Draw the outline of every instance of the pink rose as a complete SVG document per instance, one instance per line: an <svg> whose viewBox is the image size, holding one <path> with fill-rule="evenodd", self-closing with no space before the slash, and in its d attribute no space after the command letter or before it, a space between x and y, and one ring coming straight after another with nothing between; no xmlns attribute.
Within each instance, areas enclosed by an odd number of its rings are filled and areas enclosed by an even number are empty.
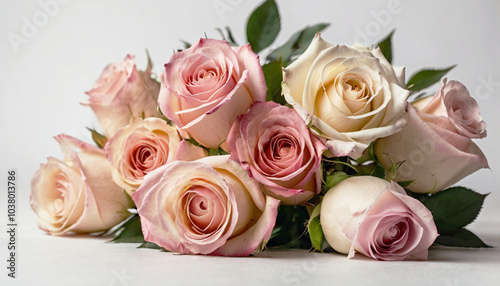
<svg viewBox="0 0 500 286"><path fill-rule="evenodd" d="M448 81L445 79L442 86L435 96L422 99L413 103L413 106L423 113L424 120L452 131L469 138L482 138L486 137L486 124L482 119L479 112L479 107L475 99L471 97L466 87L458 81Z"/></svg>
<svg viewBox="0 0 500 286"><path fill-rule="evenodd" d="M133 195L141 220L142 228L145 239L169 250L185 254L204 254L228 256L246 256L254 252L261 244L269 239L276 220L277 208L279 201L271 197L264 197L260 189L258 182L248 176L247 172L227 156L212 156L189 162L183 161L172 162L154 171L147 176L143 184Z"/></svg>
<svg viewBox="0 0 500 286"><path fill-rule="evenodd" d="M129 196L113 183L111 175L111 166L107 160L103 151L98 148L67 135L60 135L55 138L59 143L65 156L64 162L50 156L46 164L41 164L40 168L34 175L32 179L30 200L32 209L38 217L38 224L41 229L53 235L62 235L70 232L77 233L89 233L105 231L122 221L131 214L126 210L134 205Z"/></svg>
<svg viewBox="0 0 500 286"><path fill-rule="evenodd" d="M395 182L390 183L384 180L370 176L359 176L347 179L330 189L324 197L321 206L320 220L323 231L328 242L335 250L341 253L348 254L348 258L354 257L356 252L377 260L427 260L428 250L438 235L431 212L419 201L405 194L404 190Z"/></svg>
<svg viewBox="0 0 500 286"><path fill-rule="evenodd" d="M265 101L266 95L266 86L265 81L258 57L251 49L249 44L232 49L227 42L210 39L201 39L198 43L186 50L173 55L169 63L165 64L165 73L162 77L162 84L159 97L159 105L164 115L175 123L185 138L190 136L202 145L211 148L217 148L226 140L231 126L238 116L246 113L251 104L256 101ZM225 143L221 146L225 149Z"/></svg>
<svg viewBox="0 0 500 286"><path fill-rule="evenodd" d="M170 162L177 160L195 160L205 156L203 149L181 139L175 128L169 125L162 119L152 117L144 119L137 119L130 124L120 129L106 144L104 150L113 167L113 179L118 186L122 187L125 191L131 195L143 182L145 175L158 168Z"/></svg>
<svg viewBox="0 0 500 286"><path fill-rule="evenodd" d="M106 66L99 78L94 84L91 90L85 93L90 96L87 101L82 103L91 107L98 119L104 135L110 139L118 129L130 123L133 118L160 116L157 105L157 101L159 90L159 83L151 78L151 69L149 68L145 71L137 71L135 63L135 57L128 54L123 62Z"/></svg>
<svg viewBox="0 0 500 286"><path fill-rule="evenodd" d="M445 82L435 96L423 99L407 106L408 118L408 126L401 131L391 136L378 140L375 145L375 152L380 163L386 168L392 167L391 159L394 163L405 161L397 171L395 181L414 181L406 188L414 192L424 193L441 191L481 168L488 168L488 163L486 157L471 138L481 138L486 136L486 125L479 114L478 104L469 94L465 86L455 81Z"/></svg>
<svg viewBox="0 0 500 286"><path fill-rule="evenodd" d="M312 135L302 119L295 110L272 102L256 102L245 115L239 118L233 126L228 138L228 146L231 153L231 159L238 161L255 179L265 186L264 191L267 195L280 199L283 203L292 205L302 203L321 191L321 159L326 147L319 139Z"/></svg>

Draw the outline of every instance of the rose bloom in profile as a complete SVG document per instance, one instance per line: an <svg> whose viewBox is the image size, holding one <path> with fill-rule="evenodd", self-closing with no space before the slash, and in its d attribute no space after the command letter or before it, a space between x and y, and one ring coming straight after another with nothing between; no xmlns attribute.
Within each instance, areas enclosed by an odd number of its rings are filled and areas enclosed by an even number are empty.
<svg viewBox="0 0 500 286"><path fill-rule="evenodd" d="M130 123L132 118L162 116L158 111L157 102L160 86L158 82L151 78L151 67L148 67L146 71L141 71L137 70L134 56L127 55L124 61L107 65L98 79L94 84L91 90L86 92L89 99L81 104L90 106L96 115L104 135L109 138L113 136L120 128Z"/></svg>
<svg viewBox="0 0 500 286"><path fill-rule="evenodd" d="M321 205L320 220L325 237L332 248L341 253L348 254L348 258L354 257L357 252L369 257L378 260L427 260L428 250L438 235L431 212L419 201L405 194L404 190L395 182L390 183L382 179L371 176L359 176L346 179L329 190L324 197Z"/></svg>
<svg viewBox="0 0 500 286"><path fill-rule="evenodd" d="M91 233L105 231L127 218L130 214L127 209L133 207L133 203L129 196L119 187L114 184L111 175L111 166L107 160L103 151L98 148L67 135L60 135L55 138L59 143L65 156L63 161L49 156L46 164L41 164L40 168L34 175L31 182L31 194L30 199L31 207L38 217L38 224L41 229L53 235L61 235L69 233Z"/></svg>
<svg viewBox="0 0 500 286"><path fill-rule="evenodd" d="M202 39L185 51L175 53L165 67L165 72L161 79L162 84L159 97L159 105L165 116L174 122L184 138L192 137L203 146L211 148L218 148L220 144L226 150L225 141L232 125L239 115L245 114L251 104L257 101L265 101L266 95L266 85L262 69L259 62L259 58L251 49L249 44L234 48L224 41L209 39Z"/></svg>
<svg viewBox="0 0 500 286"><path fill-rule="evenodd" d="M168 250L184 254L206 254L224 256L246 256L257 250L261 244L269 239L275 223L279 201L271 197L263 195L258 182L250 177L246 171L236 162L229 160L229 155L222 156L210 156L194 161L176 161L163 166L149 174L142 185L133 195L140 217L143 232L145 240L154 243Z"/></svg>
<svg viewBox="0 0 500 286"><path fill-rule="evenodd" d="M486 137L486 125L479 113L479 107L476 101L472 98L464 85L456 81L448 81L444 80L443 85L434 96L428 97L408 105L407 109L409 117L408 126L394 135L378 140L375 145L375 153L380 163L386 168L390 168L393 163L404 162L396 172L395 181L413 181L405 188L418 193L431 193L441 191L481 168L488 168L488 162L480 148L470 139Z"/></svg>
<svg viewBox="0 0 500 286"><path fill-rule="evenodd" d="M245 115L241 116L232 127L227 142L231 154L230 158L239 162L249 172L251 176L264 185L264 193L279 199L286 204L295 205L306 201L321 191L321 162L322 154L326 149L325 145L317 138L312 135L302 119L295 110L278 104L274 102L256 102Z"/></svg>
<svg viewBox="0 0 500 286"><path fill-rule="evenodd" d="M384 57L379 48L371 49L358 45L351 47L327 43L317 34L306 51L294 62L284 70L283 82L282 86L286 101L293 106L306 122L317 128L317 133L325 139L328 148L333 156L348 156L357 159L373 140L393 134L405 126L405 107L409 91L405 89L404 69L392 66Z"/></svg>
<svg viewBox="0 0 500 286"><path fill-rule="evenodd" d="M137 119L130 124L120 129L107 143L104 148L106 155L113 167L113 179L118 186L122 187L125 191L131 195L142 184L145 175L165 164L177 160L194 160L205 156L203 149L181 139L175 128L167 124L163 119L151 117L144 119Z"/></svg>

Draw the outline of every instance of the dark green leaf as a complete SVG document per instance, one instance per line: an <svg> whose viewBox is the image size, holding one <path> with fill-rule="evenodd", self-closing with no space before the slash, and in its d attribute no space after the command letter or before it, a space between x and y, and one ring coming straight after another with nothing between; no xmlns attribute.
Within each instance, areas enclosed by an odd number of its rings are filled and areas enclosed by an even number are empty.
<svg viewBox="0 0 500 286"><path fill-rule="evenodd" d="M267 56L267 60L271 61L275 61L281 57L283 62L283 66L287 66L291 61L293 56L299 55L303 53L307 48L310 44L316 34L324 29L330 25L327 23L321 23L305 28L293 34L287 42L278 48L274 50Z"/></svg>
<svg viewBox="0 0 500 286"><path fill-rule="evenodd" d="M293 53L293 55L299 55L305 52L308 47L317 33L322 31L330 25L329 23L319 23L312 26L304 28L301 32L300 35L299 39L296 44Z"/></svg>
<svg viewBox="0 0 500 286"><path fill-rule="evenodd" d="M431 197L431 194L427 193L418 193L412 192L408 190L405 190L408 195L418 200L423 203L429 198ZM413 181L408 181L411 182Z"/></svg>
<svg viewBox="0 0 500 286"><path fill-rule="evenodd" d="M273 43L281 28L280 23L280 17L277 5L274 0L267 0L260 6L255 9L248 20L247 27L247 39L255 53L258 53Z"/></svg>
<svg viewBox="0 0 500 286"><path fill-rule="evenodd" d="M341 171L337 171L329 175L327 175L325 181L324 186L328 188L326 189L329 189L333 187L344 180L350 177L350 176L346 174L347 173Z"/></svg>
<svg viewBox="0 0 500 286"><path fill-rule="evenodd" d="M262 66L262 68L264 75L267 87L267 92L266 101L274 101L283 105L287 103L284 97L281 93L281 85L283 77L282 76L282 68L281 59L276 60L278 61L271 62Z"/></svg>
<svg viewBox="0 0 500 286"><path fill-rule="evenodd" d="M165 249L161 247L154 243L150 242L145 242L143 243L136 248L140 248L157 249L163 249L161 250Z"/></svg>
<svg viewBox="0 0 500 286"><path fill-rule="evenodd" d="M422 203L432 212L434 220L438 229L438 233L443 234L447 234L452 233L464 227L473 221L477 217L486 196L475 192L469 189L462 187L453 187L428 197Z"/></svg>
<svg viewBox="0 0 500 286"><path fill-rule="evenodd" d="M266 58L267 60L271 61L275 61L281 58L285 64L289 62L292 56L295 44L299 40L301 31L300 33L300 31L292 35L292 37L283 45L273 50Z"/></svg>
<svg viewBox="0 0 500 286"><path fill-rule="evenodd" d="M385 179L386 175L386 172L384 168L379 164L378 163L375 167L375 168L370 175L376 177L383 179Z"/></svg>
<svg viewBox="0 0 500 286"><path fill-rule="evenodd" d="M120 243L143 243L145 242L142 231L141 226L139 215L136 214L132 216L124 223L122 225L117 231L118 234L116 236L111 242Z"/></svg>
<svg viewBox="0 0 500 286"><path fill-rule="evenodd" d="M231 30L229 26L228 28L226 25L226 30L228 37L228 42L233 45L236 46L238 46L237 42L236 42Z"/></svg>
<svg viewBox="0 0 500 286"><path fill-rule="evenodd" d="M486 244L478 237L473 233L467 230L462 228L453 233L449 234L443 235L438 236L435 242L437 244L445 246L457 247L478 248L490 248L492 247Z"/></svg>
<svg viewBox="0 0 500 286"><path fill-rule="evenodd" d="M180 41L184 44L184 48L187 49L188 49L192 46L191 45L190 43L186 41L181 39Z"/></svg>
<svg viewBox="0 0 500 286"><path fill-rule="evenodd" d="M91 133L92 138L98 147L102 149L105 145L107 141L107 138L103 135L98 132L94 129L88 128L87 126L87 128Z"/></svg>
<svg viewBox="0 0 500 286"><path fill-rule="evenodd" d="M310 237L306 234L307 228L307 223L309 219L309 214L305 206L299 206L301 205L294 206L280 205L278 208L278 214L275 225L271 237L265 247L272 248L280 248L287 249L292 248L311 249Z"/></svg>
<svg viewBox="0 0 500 286"><path fill-rule="evenodd" d="M405 188L413 182L413 180L408 180L410 181L401 181L397 183L403 188Z"/></svg>
<svg viewBox="0 0 500 286"><path fill-rule="evenodd" d="M407 83L407 86L412 92L421 90L431 86L441 80L441 78L445 76L449 71L455 67L455 65L444 69L439 70L425 69L418 72L413 75Z"/></svg>
<svg viewBox="0 0 500 286"><path fill-rule="evenodd" d="M377 44L378 46L389 63L392 63L392 37L395 31L396 30L392 30L387 36L386 38L385 38Z"/></svg>

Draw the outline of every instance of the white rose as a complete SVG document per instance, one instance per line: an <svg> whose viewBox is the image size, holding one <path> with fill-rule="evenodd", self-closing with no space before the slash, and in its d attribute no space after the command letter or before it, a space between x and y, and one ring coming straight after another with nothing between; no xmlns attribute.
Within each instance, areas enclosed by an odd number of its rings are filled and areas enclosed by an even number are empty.
<svg viewBox="0 0 500 286"><path fill-rule="evenodd" d="M324 41L318 34L304 53L297 60L284 70L283 91L286 101L294 107L307 123L312 125L319 135L326 139L326 144L333 156L350 156L357 159L371 142L378 138L388 136L402 129L406 125L405 106L409 91L405 89L404 78L404 68L393 67L384 57L379 48L371 50L365 47L357 45L352 47L331 44Z"/></svg>

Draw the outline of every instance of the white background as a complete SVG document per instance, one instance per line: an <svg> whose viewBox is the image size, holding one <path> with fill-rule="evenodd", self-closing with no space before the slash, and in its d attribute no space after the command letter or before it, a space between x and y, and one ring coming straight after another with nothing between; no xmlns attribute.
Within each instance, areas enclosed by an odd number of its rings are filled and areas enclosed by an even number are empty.
<svg viewBox="0 0 500 286"><path fill-rule="evenodd" d="M0 202L6 202L7 169L15 168L18 172L18 255L19 279L6 279L6 203L0 203L0 280L15 284L64 285L70 284L95 285L137 285L149 281L192 284L200 279L210 284L249 283L253 281L292 285L331 281L355 284L364 280L379 284L389 279L400 284L467 285L476 280L488 286L499 280L500 259L498 250L463 250L431 249L430 262L379 263L361 260L349 260L339 255L308 254L304 252L271 252L272 258L256 258L234 259L175 255L148 250L136 250L133 245L108 245L101 239L61 238L48 237L36 228L36 219L29 206L30 179L33 174L48 156L62 157L53 135L65 133L90 142L90 135L85 127L98 127L97 121L89 108L80 104L106 64L120 61L129 53L135 55L140 69L146 66L145 48L149 50L157 72L167 62L174 50L184 47L180 39L195 43L200 37L220 37L214 28L230 26L238 42L244 44L246 19L260 1L226 0L196 1L97 1L69 0L57 2L48 0L10 1L2 0L0 11L0 140ZM465 84L479 103L483 118L488 124L488 137L477 142L488 158L491 170L480 170L459 183L489 195L480 216L471 226L486 242L500 247L500 180L499 176L500 156L497 147L500 140L498 110L500 103L500 4L496 1L412 1L408 0L356 1L278 1L282 22L282 30L274 46L280 45L299 29L320 22L332 23L322 36L329 42L352 45L357 41L367 45L377 42L396 28L393 40L393 64L407 67L407 76L424 67L442 68L457 64L447 77ZM23 43L13 44L12 37L23 37ZM44 9L43 3L58 3Z"/></svg>

